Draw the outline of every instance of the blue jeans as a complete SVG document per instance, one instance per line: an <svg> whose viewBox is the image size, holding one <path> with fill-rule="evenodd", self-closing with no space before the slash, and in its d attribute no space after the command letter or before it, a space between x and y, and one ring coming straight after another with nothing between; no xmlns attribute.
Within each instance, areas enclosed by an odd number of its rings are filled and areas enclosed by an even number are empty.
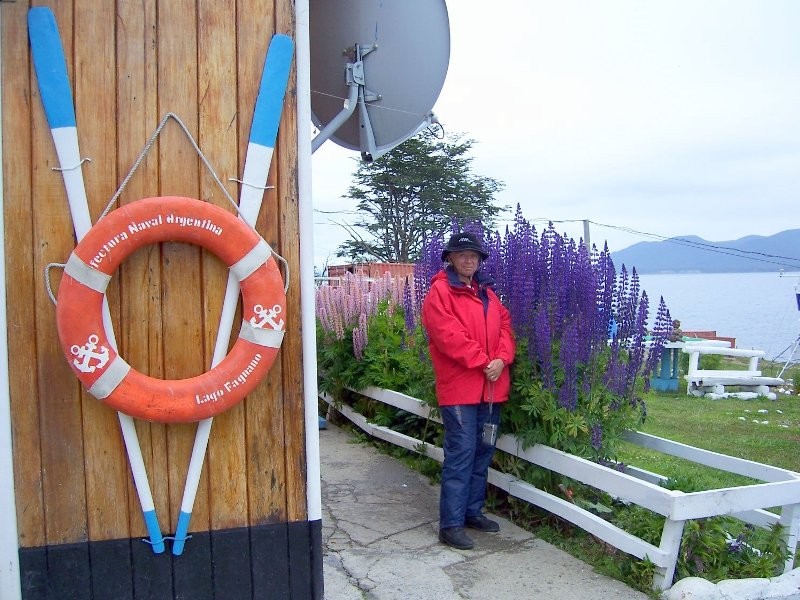
<svg viewBox="0 0 800 600"><path fill-rule="evenodd" d="M485 500L488 471L496 447L482 443L482 430L485 423L490 422L498 425L500 418L500 404L479 403L479 404L447 406L441 407L441 412L444 429L444 459L442 467L440 506L440 528L463 527L467 516L476 516L480 514Z"/></svg>

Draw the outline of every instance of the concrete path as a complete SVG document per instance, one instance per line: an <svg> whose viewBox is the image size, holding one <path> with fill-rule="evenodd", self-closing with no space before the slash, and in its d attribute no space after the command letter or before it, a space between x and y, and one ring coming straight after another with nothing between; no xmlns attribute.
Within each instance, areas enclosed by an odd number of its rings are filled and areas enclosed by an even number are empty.
<svg viewBox="0 0 800 600"><path fill-rule="evenodd" d="M325 600L502 600L507 599L546 600L647 600L648 596L620 582L594 572L592 567L499 517L501 532L493 534L469 531L476 543L475 549L466 551L452 549L438 542L438 486L431 485L423 476L367 445L354 443L347 432L329 423L326 430L320 430Z"/></svg>

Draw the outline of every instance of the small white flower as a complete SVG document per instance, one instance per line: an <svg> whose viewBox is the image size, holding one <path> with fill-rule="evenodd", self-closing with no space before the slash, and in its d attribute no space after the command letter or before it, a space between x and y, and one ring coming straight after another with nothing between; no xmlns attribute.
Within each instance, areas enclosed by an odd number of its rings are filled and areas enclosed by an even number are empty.
<svg viewBox="0 0 800 600"><path fill-rule="evenodd" d="M766 409L760 409L759 408L758 413L763 414L768 413L768 410Z"/></svg>
<svg viewBox="0 0 800 600"><path fill-rule="evenodd" d="M746 418L741 416L737 418L739 419L738 420L742 421L746 421Z"/></svg>

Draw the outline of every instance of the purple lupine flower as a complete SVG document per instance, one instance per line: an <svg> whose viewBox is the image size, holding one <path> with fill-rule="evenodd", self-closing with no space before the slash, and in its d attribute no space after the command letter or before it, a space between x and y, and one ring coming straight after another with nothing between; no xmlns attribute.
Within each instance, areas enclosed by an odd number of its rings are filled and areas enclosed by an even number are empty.
<svg viewBox="0 0 800 600"><path fill-rule="evenodd" d="M564 373L564 380L559 391L559 396L558 401L559 405L568 410L573 411L577 408L578 402L578 352L580 341L578 334L578 328L574 321L567 324L560 348L559 355L560 362Z"/></svg>
<svg viewBox="0 0 800 600"><path fill-rule="evenodd" d="M331 305L332 310L330 316L331 316L332 330L336 339L340 340L344 340L344 322L343 313L340 305L333 303Z"/></svg>
<svg viewBox="0 0 800 600"><path fill-rule="evenodd" d="M728 552L733 553L740 553L744 546L744 540L745 538L744 533L740 533L735 539L730 540L728 548Z"/></svg>
<svg viewBox="0 0 800 600"><path fill-rule="evenodd" d="M616 283L616 271L606 243L603 250L598 256L597 260L593 265L597 274L597 314L598 318L595 325L595 340L599 343L604 343L607 338L614 337L606 334L611 323L615 323L614 335L617 329L613 302Z"/></svg>
<svg viewBox="0 0 800 600"><path fill-rule="evenodd" d="M545 305L541 305L536 309L534 323L534 343L529 345L529 352L536 352L532 359L539 364L541 370L544 387L551 390L555 388L554 372L552 360L552 337L549 318Z"/></svg>
<svg viewBox="0 0 800 600"><path fill-rule="evenodd" d="M518 239L518 246L516 250L520 267L513 267L514 289L516 293L518 314L512 313L512 318L516 332L518 327L522 335L530 337L534 335L533 326L535 312L537 305L540 287L540 282L536 274L536 263L538 259L538 242L535 228L525 227Z"/></svg>
<svg viewBox="0 0 800 600"><path fill-rule="evenodd" d="M600 451L602 447L603 429L601 423L596 423L591 426L590 431L590 444L596 451Z"/></svg>
<svg viewBox="0 0 800 600"><path fill-rule="evenodd" d="M332 331L332 322L329 313L329 292L330 286L326 285L320 287L317 291L316 295L315 310L317 319L319 320L324 331Z"/></svg>
<svg viewBox="0 0 800 600"><path fill-rule="evenodd" d="M661 295L655 321L643 374L645 379L644 384L644 390L648 391L650 387L650 377L655 371L663 352L664 346L667 341L672 330L672 321L663 297Z"/></svg>
<svg viewBox="0 0 800 600"><path fill-rule="evenodd" d="M355 358L359 361L362 359L364 346L362 346L361 342L362 338L360 334L360 330L357 326L351 332L353 348L353 354Z"/></svg>
<svg viewBox="0 0 800 600"><path fill-rule="evenodd" d="M412 286L407 280L403 288L403 295L402 302L404 313L405 328L406 332L410 333L414 331L416 327L416 317L412 300Z"/></svg>
<svg viewBox="0 0 800 600"><path fill-rule="evenodd" d="M368 342L368 322L366 313L361 312L358 324L352 331L353 347L353 352L356 359L360 361L363 357L363 354Z"/></svg>
<svg viewBox="0 0 800 600"><path fill-rule="evenodd" d="M402 306L404 301L405 288L407 284L407 277L395 276L397 277L391 277L391 283L389 291L392 302L397 306Z"/></svg>
<svg viewBox="0 0 800 600"><path fill-rule="evenodd" d="M635 383L636 378L639 373L644 361L645 343L645 337L648 309L648 300L646 292L643 292L638 306L632 334L629 340L629 357L626 372L627 389L632 390Z"/></svg>
<svg viewBox="0 0 800 600"><path fill-rule="evenodd" d="M611 393L617 396L624 396L626 388L625 367L621 360L620 353L620 343L618 337L611 341L610 350L610 355L604 378L604 383ZM619 406L611 408L617 409Z"/></svg>
<svg viewBox="0 0 800 600"><path fill-rule="evenodd" d="M418 311L422 305L423 300L430 287L430 283L433 276L442 268L441 253L445 245L445 243L440 235L429 240L424 246L419 259L414 268L414 278L415 306Z"/></svg>
<svg viewBox="0 0 800 600"><path fill-rule="evenodd" d="M316 290L316 312L323 330L332 334L336 340L344 340L349 330L357 353L362 352L367 342L365 322L371 315L375 314L382 302L387 302L389 314L399 305L403 297L403 278L394 278L388 273L374 281L369 281L365 276L346 273L338 286L325 285Z"/></svg>
<svg viewBox="0 0 800 600"><path fill-rule="evenodd" d="M565 381L559 389L558 398L558 405L573 413L577 409L578 403L578 396L574 381Z"/></svg>
<svg viewBox="0 0 800 600"><path fill-rule="evenodd" d="M617 286L612 304L612 309L618 327L617 334L622 340L628 337L630 329L629 324L632 319L629 314L629 307L627 301L629 292L628 283L628 272L626 267L623 263L620 273Z"/></svg>

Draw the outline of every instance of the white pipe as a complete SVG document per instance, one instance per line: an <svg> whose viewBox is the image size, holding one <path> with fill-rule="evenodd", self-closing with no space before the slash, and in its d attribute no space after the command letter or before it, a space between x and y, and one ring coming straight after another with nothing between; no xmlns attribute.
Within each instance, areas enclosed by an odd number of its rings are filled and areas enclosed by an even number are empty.
<svg viewBox="0 0 800 600"><path fill-rule="evenodd" d="M0 160L0 234L0 281L2 285L0 296L0 505L3 509L0 513L0 589L5 599L14 600L21 600L21 584L19 558L19 548L13 467L13 454L10 401L8 335L6 296L5 245L5 233L2 160ZM2 118L0 118L0 149L3 149ZM0 89L0 116L2 115L2 89ZM0 30L2 30L2 10L0 10ZM2 47L0 43L0 64L2 64Z"/></svg>
<svg viewBox="0 0 800 600"><path fill-rule="evenodd" d="M308 522L321 520L321 498L317 375L316 362L316 336L313 229L313 220L311 186L311 149L310 126L311 122L310 83L309 0L295 0L296 20L296 55L297 73L298 173L300 252L301 317L304 387L306 460L307 481L306 485Z"/></svg>

